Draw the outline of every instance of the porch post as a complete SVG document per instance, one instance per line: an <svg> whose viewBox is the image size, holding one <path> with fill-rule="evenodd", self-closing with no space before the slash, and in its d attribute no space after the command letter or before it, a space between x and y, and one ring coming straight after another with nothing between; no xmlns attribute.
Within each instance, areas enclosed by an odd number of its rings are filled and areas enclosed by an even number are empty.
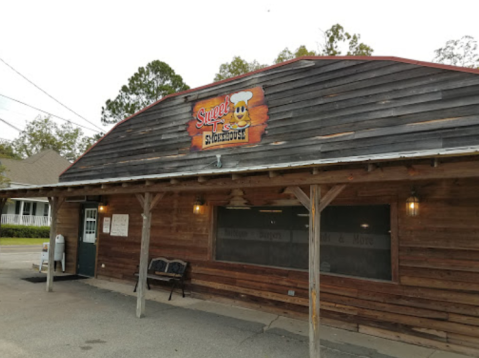
<svg viewBox="0 0 479 358"><path fill-rule="evenodd" d="M142 236L141 243L140 262L138 283L137 294L137 303L136 316L139 318L144 317L145 311L145 294L148 265L149 251L150 238L151 218L151 205L152 197L151 193L146 192L142 201L143 207L143 213L142 215L143 219Z"/></svg>
<svg viewBox="0 0 479 358"><path fill-rule="evenodd" d="M47 276L46 291L49 292L53 291L53 276L55 243L56 234L57 228L57 222L58 212L63 202L63 198L57 197L52 197L48 199L52 209L52 223L50 229L49 251L48 254L48 267Z"/></svg>
<svg viewBox="0 0 479 358"><path fill-rule="evenodd" d="M5 207L7 199L5 198L1 198L0 201L0 235L1 233L2 220L3 212L3 208ZM1 238L1 234L0 236Z"/></svg>
<svg viewBox="0 0 479 358"><path fill-rule="evenodd" d="M320 325L320 212L320 185L310 185L310 206L309 239L309 336L310 358L320 358L320 335L319 331Z"/></svg>
<svg viewBox="0 0 479 358"><path fill-rule="evenodd" d="M24 206L24 202L23 200L21 201L20 202L19 223L21 226L23 223L23 212Z"/></svg>

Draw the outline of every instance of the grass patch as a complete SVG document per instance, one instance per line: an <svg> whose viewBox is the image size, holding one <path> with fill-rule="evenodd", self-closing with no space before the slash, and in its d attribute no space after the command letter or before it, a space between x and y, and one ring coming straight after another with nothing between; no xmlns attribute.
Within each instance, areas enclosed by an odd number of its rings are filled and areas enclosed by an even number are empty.
<svg viewBox="0 0 479 358"><path fill-rule="evenodd" d="M50 240L43 238L0 238L0 246L11 245L40 245L44 242L48 242Z"/></svg>

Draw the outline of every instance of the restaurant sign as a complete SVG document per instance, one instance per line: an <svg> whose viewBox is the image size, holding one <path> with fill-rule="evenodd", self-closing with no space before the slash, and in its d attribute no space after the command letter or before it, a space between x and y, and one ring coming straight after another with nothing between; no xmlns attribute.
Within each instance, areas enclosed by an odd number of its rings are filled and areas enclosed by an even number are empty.
<svg viewBox="0 0 479 358"><path fill-rule="evenodd" d="M193 119L188 122L188 132L192 139L191 150L194 151L223 148L244 145L259 143L265 131L268 118L268 108L265 103L264 93L261 87L256 87L197 102L193 106L192 113Z"/></svg>

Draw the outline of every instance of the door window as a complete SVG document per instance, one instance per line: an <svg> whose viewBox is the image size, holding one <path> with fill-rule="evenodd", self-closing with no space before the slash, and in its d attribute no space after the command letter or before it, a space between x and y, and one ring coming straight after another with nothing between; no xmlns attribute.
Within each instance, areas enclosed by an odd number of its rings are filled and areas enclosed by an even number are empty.
<svg viewBox="0 0 479 358"><path fill-rule="evenodd" d="M83 242L88 243L95 243L96 239L97 225L97 209L85 209L84 233L83 238Z"/></svg>

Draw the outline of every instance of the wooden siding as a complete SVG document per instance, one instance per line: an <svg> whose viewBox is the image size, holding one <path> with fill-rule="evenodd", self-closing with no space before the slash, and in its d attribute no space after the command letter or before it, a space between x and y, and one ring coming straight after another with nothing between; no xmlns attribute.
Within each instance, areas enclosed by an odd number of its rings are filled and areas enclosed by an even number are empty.
<svg viewBox="0 0 479 358"><path fill-rule="evenodd" d="M396 281L387 282L321 274L321 315L323 323L350 330L479 356L479 181L470 179L457 180L423 181L415 183L421 202L419 217L406 217L405 202L410 193L410 183L357 184L348 186L332 204L374 204L388 202L397 203L397 217L392 216L393 245L393 270ZM191 213L195 197L194 193L168 193L152 214L150 257L178 258L189 262L188 287L194 295L205 298L221 300L291 316L307 318L308 306L308 271L282 269L214 261L214 205L227 205L232 200L238 200L239 191L222 190L203 194L209 205L209 214L198 216ZM130 214L129 237L114 237L100 232L98 250L97 277L132 281L132 288L139 262L142 221L140 204L133 195L115 195L108 198L107 212L100 215L100 229L104 217L114 214ZM282 194L283 188L243 189L245 200L252 205L300 205L290 194ZM77 236L78 216L78 205L66 204L61 210L59 230L66 234L68 251L73 237ZM286 294L292 288L297 296L291 297ZM77 256L69 252L67 261ZM76 264L69 262L67 266L69 270Z"/></svg>
<svg viewBox="0 0 479 358"><path fill-rule="evenodd" d="M74 274L77 272L78 240L80 217L80 204L76 203L69 203L65 202L60 209L58 216L57 234L62 234L65 238L66 272Z"/></svg>
<svg viewBox="0 0 479 358"><path fill-rule="evenodd" d="M479 75L392 61L342 60L300 60L299 61L229 82L169 98L119 125L90 151L61 176L60 181L71 181L213 169L211 164L216 154L221 154L224 168L243 168L248 166L396 152L451 148L479 144ZM192 119L191 108L196 101L253 87L262 85L269 110L269 122L261 143L257 145L195 152L190 151L191 139L186 131L187 123Z"/></svg>

